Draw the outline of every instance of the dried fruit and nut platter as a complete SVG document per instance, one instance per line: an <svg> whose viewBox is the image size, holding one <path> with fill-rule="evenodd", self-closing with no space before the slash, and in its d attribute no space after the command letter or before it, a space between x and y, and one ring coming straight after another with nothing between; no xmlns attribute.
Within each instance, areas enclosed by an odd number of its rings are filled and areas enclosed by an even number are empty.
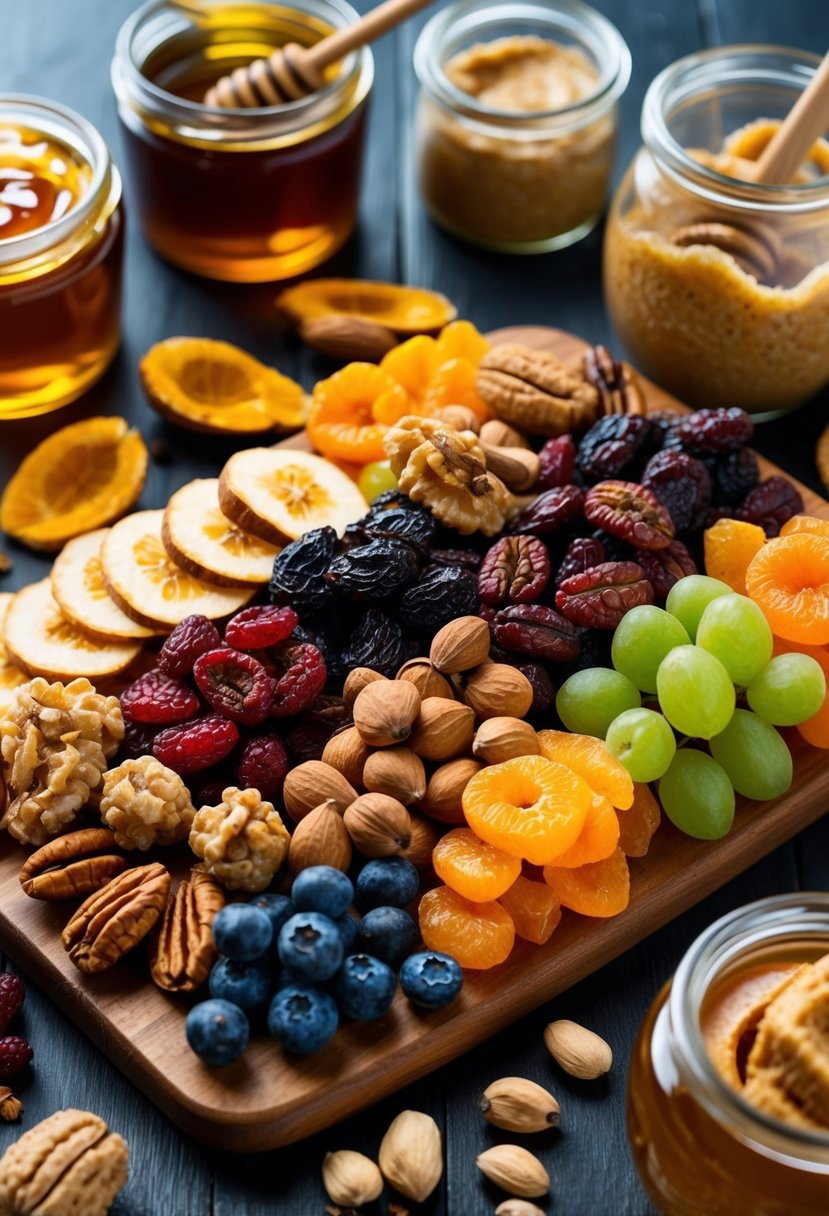
<svg viewBox="0 0 829 1216"><path fill-rule="evenodd" d="M425 291L408 302L433 316L392 332L353 312L326 321L317 284L285 302L328 355L360 354L305 393L227 344L178 338L149 351L140 370L151 405L183 427L270 436L233 452L217 477L188 483L157 508L134 511L148 462L142 439L118 418L90 419L56 433L27 458L2 496L0 523L9 535L55 557L49 577L4 598L0 746L7 789L0 866L0 942L136 1084L197 1139L249 1151L297 1140L436 1067L612 959L823 813L829 725L829 505L751 451L752 420L739 409L689 412L601 348L549 328L523 327L484 337ZM54 501L56 469L85 469L74 498ZM272 429L304 426L274 445Z"/></svg>

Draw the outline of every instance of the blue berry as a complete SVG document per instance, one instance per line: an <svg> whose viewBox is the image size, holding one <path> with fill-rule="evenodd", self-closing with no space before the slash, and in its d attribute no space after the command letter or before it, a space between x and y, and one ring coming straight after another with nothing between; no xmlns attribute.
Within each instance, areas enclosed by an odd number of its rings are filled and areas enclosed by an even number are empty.
<svg viewBox="0 0 829 1216"><path fill-rule="evenodd" d="M212 968L209 979L209 990L212 997L224 1000L236 1005L248 1012L264 1006L269 999L273 985L273 977L270 964L262 959L242 964L234 959L222 958Z"/></svg>
<svg viewBox="0 0 829 1216"><path fill-rule="evenodd" d="M308 1054L318 1050L328 1043L336 1031L339 1019L336 1004L332 997L321 988L311 984L297 983L278 991L271 1003L268 1015L268 1027L271 1034L288 1050L298 1054Z"/></svg>
<svg viewBox="0 0 829 1216"><path fill-rule="evenodd" d="M269 917L271 921L273 937L272 941L275 948L278 938L279 932L284 924L295 911L292 901L288 896L282 894L262 893L249 900L248 904L265 912Z"/></svg>
<svg viewBox="0 0 829 1216"><path fill-rule="evenodd" d="M192 1050L209 1065L220 1066L233 1062L241 1056L247 1047L249 1038L249 1024L244 1012L236 1005L224 1000L211 999L195 1005L188 1014L185 1027L187 1040Z"/></svg>
<svg viewBox="0 0 829 1216"><path fill-rule="evenodd" d="M436 952L421 952L412 955L404 962L400 971L400 982L402 990L412 1003L428 1009L440 1008L450 1003L459 993L463 984L463 972L456 959L447 954Z"/></svg>
<svg viewBox="0 0 829 1216"><path fill-rule="evenodd" d="M417 870L411 862L404 858L395 857L369 861L359 873L356 883L356 904L362 911L382 906L406 907L417 895L419 888L419 878Z"/></svg>
<svg viewBox="0 0 829 1216"><path fill-rule="evenodd" d="M333 990L342 1011L353 1020L368 1021L381 1017L388 1009L392 1002L396 987L396 975L387 964L366 954L355 954L346 958L334 981Z"/></svg>
<svg viewBox="0 0 829 1216"><path fill-rule="evenodd" d="M344 954L341 930L335 922L321 913L311 911L297 913L288 920L280 931L278 942L279 957L284 967L307 981L322 981L331 977L340 967Z"/></svg>
<svg viewBox="0 0 829 1216"><path fill-rule="evenodd" d="M359 927L359 921L348 912L335 920L340 929L343 942L344 955L351 953L356 941Z"/></svg>
<svg viewBox="0 0 829 1216"><path fill-rule="evenodd" d="M291 899L297 911L314 911L322 913L336 920L344 914L354 900L354 890L350 878L332 866L318 865L301 870L294 880L291 893Z"/></svg>
<svg viewBox="0 0 829 1216"><path fill-rule="evenodd" d="M361 921L357 933L357 949L386 963L396 971L404 961L420 943L420 932L413 918L405 911L396 907L379 907L368 911Z"/></svg>
<svg viewBox="0 0 829 1216"><path fill-rule="evenodd" d="M263 910L247 904L228 904L219 911L213 921L212 930L214 943L220 954L240 962L252 961L263 956L269 949L274 935L270 916Z"/></svg>

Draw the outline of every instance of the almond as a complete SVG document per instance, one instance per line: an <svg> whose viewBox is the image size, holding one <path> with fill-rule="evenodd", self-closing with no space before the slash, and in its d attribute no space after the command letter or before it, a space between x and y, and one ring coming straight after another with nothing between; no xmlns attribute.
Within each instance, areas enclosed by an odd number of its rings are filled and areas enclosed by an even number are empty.
<svg viewBox="0 0 829 1216"><path fill-rule="evenodd" d="M291 838L288 857L289 867L293 875L311 866L322 865L331 866L346 873L351 862L352 851L350 838L335 802L330 798L304 816L297 825Z"/></svg>
<svg viewBox="0 0 829 1216"><path fill-rule="evenodd" d="M490 419L483 423L480 430L480 438L482 442L492 447L521 448L527 449L530 445L522 434L518 430L499 419Z"/></svg>
<svg viewBox="0 0 829 1216"><path fill-rule="evenodd" d="M474 731L474 712L467 706L439 697L428 697L422 701L419 713L412 728L410 746L421 759L440 762L451 759L467 751L471 744Z"/></svg>
<svg viewBox="0 0 829 1216"><path fill-rule="evenodd" d="M548 1193L550 1181L548 1172L536 1156L521 1146L508 1144L498 1144L481 1153L476 1159L477 1166L487 1178L502 1189L524 1198L535 1198Z"/></svg>
<svg viewBox="0 0 829 1216"><path fill-rule="evenodd" d="M436 416L456 430L468 430L478 434L481 428L481 421L479 417L470 407L456 404L450 404L436 411Z"/></svg>
<svg viewBox="0 0 829 1216"><path fill-rule="evenodd" d="M384 680L367 684L356 697L353 706L354 724L364 741L374 747L392 746L407 739L420 710L421 698L416 688L408 682Z"/></svg>
<svg viewBox="0 0 829 1216"><path fill-rule="evenodd" d="M442 833L436 825L422 815L410 814L411 834L409 847L401 854L418 869L430 869L432 862L432 852Z"/></svg>
<svg viewBox="0 0 829 1216"><path fill-rule="evenodd" d="M474 756L478 757L487 764L492 765L522 756L539 754L540 749L537 733L530 724L520 718L501 716L487 719L480 725L473 739L472 750Z"/></svg>
<svg viewBox="0 0 829 1216"><path fill-rule="evenodd" d="M487 469L502 480L510 490L519 493L527 492L535 486L540 472L540 460L537 454L523 447L493 446L485 442L481 442L481 448L484 454Z"/></svg>
<svg viewBox="0 0 829 1216"><path fill-rule="evenodd" d="M414 684L423 699L430 697L436 697L454 700L454 692L450 683L440 673L436 671L428 657L418 657L410 660L401 667L395 679L408 681Z"/></svg>
<svg viewBox="0 0 829 1216"><path fill-rule="evenodd" d="M479 1099L479 1107L485 1118L492 1125L505 1130L530 1133L542 1131L559 1124L560 1116L560 1107L553 1095L542 1086L528 1079L519 1077L504 1077L490 1084Z"/></svg>
<svg viewBox="0 0 829 1216"><path fill-rule="evenodd" d="M433 639L430 650L430 661L437 671L446 674L452 674L472 669L483 663L489 657L490 641L490 631L488 623L479 617L470 615L457 618L440 629Z"/></svg>
<svg viewBox="0 0 829 1216"><path fill-rule="evenodd" d="M283 800L286 811L297 823L326 800L332 800L341 815L357 796L357 792L339 771L327 763L312 760L299 765L287 773L283 788Z"/></svg>
<svg viewBox="0 0 829 1216"><path fill-rule="evenodd" d="M408 848L411 838L411 819L405 807L396 799L380 793L368 793L357 798L345 812L343 822L354 846L366 857L377 858L400 855Z"/></svg>
<svg viewBox="0 0 829 1216"><path fill-rule="evenodd" d="M441 1133L433 1118L421 1112L405 1110L394 1119L382 1140L379 1151L379 1166L385 1178L404 1196L421 1203L433 1192L443 1173L442 1143Z"/></svg>
<svg viewBox="0 0 829 1216"><path fill-rule="evenodd" d="M590 1080L606 1074L611 1069L613 1057L611 1048L600 1036L572 1021L564 1019L549 1023L544 1032L544 1042L551 1055L566 1073L583 1080Z"/></svg>
<svg viewBox="0 0 829 1216"><path fill-rule="evenodd" d="M348 1149L327 1153L323 1161L322 1170L323 1184L332 1203L346 1207L358 1207L376 1200L383 1190L383 1178L377 1165L363 1154Z"/></svg>
<svg viewBox="0 0 829 1216"><path fill-rule="evenodd" d="M421 759L407 746L380 749L370 754L364 766L362 783L368 791L384 794L396 799L407 807L423 798L427 785L425 768Z"/></svg>
<svg viewBox="0 0 829 1216"><path fill-rule="evenodd" d="M465 818L462 805L462 796L469 781L483 766L475 759L461 758L445 764L435 770L429 780L424 798L420 804L423 812L442 822L452 824L465 824Z"/></svg>
<svg viewBox="0 0 829 1216"><path fill-rule="evenodd" d="M528 679L514 667L501 663L486 663L472 671L464 684L463 699L478 718L485 719L501 716L523 718L529 711L533 698L533 689Z"/></svg>
<svg viewBox="0 0 829 1216"><path fill-rule="evenodd" d="M363 773L365 764L372 752L355 727L351 726L335 734L326 744L322 754L322 762L332 767L342 774L352 787L361 787L363 783Z"/></svg>
<svg viewBox="0 0 829 1216"><path fill-rule="evenodd" d="M370 683L386 680L382 674L368 667L358 667L351 670L346 677L343 689L343 698L348 706L351 707L360 691Z"/></svg>
<svg viewBox="0 0 829 1216"><path fill-rule="evenodd" d="M384 326L361 318L348 315L332 314L305 320L299 327L300 337L311 347L330 358L346 363L355 361L370 362L379 362L386 353L397 345L396 334Z"/></svg>

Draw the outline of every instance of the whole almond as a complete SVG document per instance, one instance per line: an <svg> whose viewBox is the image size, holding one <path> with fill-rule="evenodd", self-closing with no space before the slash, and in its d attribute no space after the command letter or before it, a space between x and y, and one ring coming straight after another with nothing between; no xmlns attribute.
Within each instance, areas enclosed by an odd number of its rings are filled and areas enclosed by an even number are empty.
<svg viewBox="0 0 829 1216"><path fill-rule="evenodd" d="M502 1202L495 1210L495 1216L545 1216L543 1210L533 1203L528 1200L513 1197Z"/></svg>
<svg viewBox="0 0 829 1216"><path fill-rule="evenodd" d="M442 675L436 671L428 657L418 657L410 660L401 667L395 679L408 681L414 684L423 699L430 697L436 697L454 700L454 691L449 681Z"/></svg>
<svg viewBox="0 0 829 1216"><path fill-rule="evenodd" d="M485 719L502 716L522 718L529 712L533 698L533 689L528 679L514 667L501 663L486 663L473 670L465 681L463 693L464 700L478 718Z"/></svg>
<svg viewBox="0 0 829 1216"><path fill-rule="evenodd" d="M393 746L407 739L420 710L421 698L416 688L410 682L386 680L367 684L357 696L353 705L354 724L364 741L374 747Z"/></svg>
<svg viewBox="0 0 829 1216"><path fill-rule="evenodd" d="M351 786L358 788L363 785L363 773L366 761L372 753L371 748L364 741L355 727L350 726L334 735L326 744L322 754L322 762L337 770Z"/></svg>
<svg viewBox="0 0 829 1216"><path fill-rule="evenodd" d="M369 362L379 362L386 353L398 344L396 336L390 329L377 323L348 315L331 314L327 316L311 318L303 322L299 329L300 336L308 345L329 357L345 363L356 361Z"/></svg>
<svg viewBox="0 0 829 1216"><path fill-rule="evenodd" d="M477 414L470 407L456 404L450 404L436 411L436 416L456 430L469 430L478 435L481 428L481 421Z"/></svg>
<svg viewBox="0 0 829 1216"><path fill-rule="evenodd" d="M486 719L479 727L474 736L472 747L472 754L491 766L518 757L528 755L538 755L540 749L537 733L531 725L520 718L500 716Z"/></svg>
<svg viewBox="0 0 829 1216"><path fill-rule="evenodd" d="M467 751L471 745L474 729L474 713L468 706L439 697L428 697L422 702L418 716L413 725L409 745L421 759L438 762L451 759Z"/></svg>
<svg viewBox="0 0 829 1216"><path fill-rule="evenodd" d="M430 869L432 862L432 852L442 834L436 825L422 815L410 814L411 826L411 835L409 847L401 854L418 869Z"/></svg>
<svg viewBox="0 0 829 1216"><path fill-rule="evenodd" d="M500 1144L487 1149L476 1158L476 1164L483 1174L496 1185L520 1197L529 1198L540 1197L548 1192L550 1181L548 1172L536 1156L521 1146L508 1144Z"/></svg>
<svg viewBox="0 0 829 1216"><path fill-rule="evenodd" d="M461 758L444 764L435 770L429 780L424 798L421 803L421 810L435 819L448 824L465 824L465 818L462 805L462 797L467 784L482 767L481 762L468 758Z"/></svg>
<svg viewBox="0 0 829 1216"><path fill-rule="evenodd" d="M479 1099L479 1108L488 1122L502 1129L518 1132L533 1133L558 1125L560 1118L560 1107L553 1095L542 1086L531 1080L519 1077L504 1077L490 1084Z"/></svg>
<svg viewBox="0 0 829 1216"><path fill-rule="evenodd" d="M353 844L364 856L371 858L398 856L405 852L411 842L411 821L409 813L403 804L394 798L380 793L367 793L358 797L346 811L343 821Z"/></svg>
<svg viewBox="0 0 829 1216"><path fill-rule="evenodd" d="M297 825L291 837L288 858L289 867L293 875L312 866L327 865L346 873L351 863L352 852L351 841L342 816L333 800L327 800L304 816Z"/></svg>
<svg viewBox="0 0 829 1216"><path fill-rule="evenodd" d="M340 815L355 800L357 792L339 771L327 763L311 760L299 765L288 772L283 787L283 801L286 811L296 823L326 800L333 800Z"/></svg>
<svg viewBox="0 0 829 1216"><path fill-rule="evenodd" d="M518 430L499 419L490 419L483 423L480 430L480 438L483 443L493 447L520 448L528 449L530 445L527 440Z"/></svg>
<svg viewBox="0 0 829 1216"><path fill-rule="evenodd" d="M544 1042L551 1055L565 1072L580 1079L587 1080L594 1079L607 1073L611 1069L613 1058L611 1048L599 1035L570 1020L563 1019L550 1023L544 1030Z"/></svg>
<svg viewBox="0 0 829 1216"><path fill-rule="evenodd" d="M430 659L433 666L442 674L452 674L469 670L480 665L488 658L491 640L489 624L480 617L470 615L457 618L443 626L434 637L430 650Z"/></svg>
<svg viewBox="0 0 829 1216"><path fill-rule="evenodd" d="M381 1143L379 1153L379 1165L383 1175L401 1194L419 1203L423 1202L434 1190L443 1173L442 1142L440 1131L434 1119L422 1112L407 1110L400 1113L392 1122Z"/></svg>
<svg viewBox="0 0 829 1216"><path fill-rule="evenodd" d="M368 667L358 667L351 670L346 677L343 689L343 698L348 706L351 707L360 691L369 684L385 680L385 676Z"/></svg>
<svg viewBox="0 0 829 1216"><path fill-rule="evenodd" d="M425 768L421 759L407 746L378 749L370 754L365 763L362 783L368 791L384 794L397 799L406 807L422 800L427 784Z"/></svg>
<svg viewBox="0 0 829 1216"><path fill-rule="evenodd" d="M348 1207L358 1207L371 1202L378 1198L383 1188L383 1178L377 1165L363 1154L348 1150L326 1153L322 1167L322 1174L324 1187L332 1203Z"/></svg>
<svg viewBox="0 0 829 1216"><path fill-rule="evenodd" d="M494 446L482 441L480 445L484 454L487 470L502 480L509 489L517 493L527 492L535 486L540 473L540 460L537 454L523 447Z"/></svg>

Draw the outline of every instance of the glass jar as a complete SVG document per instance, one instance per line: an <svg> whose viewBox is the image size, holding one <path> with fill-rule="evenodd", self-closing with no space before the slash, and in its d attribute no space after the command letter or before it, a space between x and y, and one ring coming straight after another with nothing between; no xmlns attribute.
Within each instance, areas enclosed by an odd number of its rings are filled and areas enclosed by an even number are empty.
<svg viewBox="0 0 829 1216"><path fill-rule="evenodd" d="M672 980L657 997L639 1032L631 1058L627 1104L628 1134L635 1163L651 1199L664 1216L824 1216L829 1208L829 1134L786 1125L746 1102L714 1065L702 1030L725 997L756 976L782 974L829 953L829 894L803 893L762 900L732 912L708 928L689 948Z"/></svg>
<svg viewBox="0 0 829 1216"><path fill-rule="evenodd" d="M422 198L431 216L451 233L481 246L513 253L538 253L564 247L584 237L594 227L604 208L618 123L617 105L630 77L630 51L611 22L579 0L508 2L501 0L462 0L438 12L424 28L415 46L414 65L421 87L417 124L417 158Z"/></svg>
<svg viewBox="0 0 829 1216"><path fill-rule="evenodd" d="M755 160L815 72L820 57L783 47L724 47L683 58L660 74L649 87L642 111L643 145L618 189L609 215L604 250L604 289L611 318L634 364L664 387L694 406L741 406L761 418L780 414L803 402L829 380L829 143L819 142L793 185L766 185L745 180Z"/></svg>
<svg viewBox="0 0 829 1216"><path fill-rule="evenodd" d="M0 93L0 420L43 414L75 399L101 376L113 358L120 342L120 317L123 222L120 208L121 180L98 131L81 116L56 103L30 96Z"/></svg>
<svg viewBox="0 0 829 1216"><path fill-rule="evenodd" d="M150 0L127 20L119 32L111 74L123 131L130 190L147 240L162 257L187 270L215 279L243 282L269 281L295 276L316 267L340 247L355 227L367 101L373 78L373 59L368 48L352 53L331 71L326 87L304 99L276 107L227 110L202 104L206 90L220 77L290 41L309 47L330 32L354 23L358 14L343 0L307 0L288 5L231 0L214 3L177 3L173 0Z"/></svg>

